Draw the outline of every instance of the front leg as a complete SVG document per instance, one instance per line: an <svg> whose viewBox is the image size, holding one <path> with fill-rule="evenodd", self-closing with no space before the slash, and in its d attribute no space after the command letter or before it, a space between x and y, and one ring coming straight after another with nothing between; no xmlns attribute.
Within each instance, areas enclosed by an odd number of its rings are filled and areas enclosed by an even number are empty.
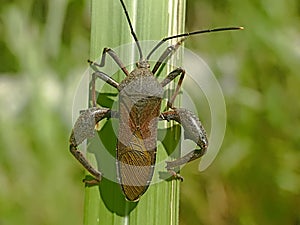
<svg viewBox="0 0 300 225"><path fill-rule="evenodd" d="M198 118L194 113L186 109L180 108L174 108L173 110L164 112L160 115L160 119L169 121L173 120L181 124L184 130L184 135L185 139L189 139L193 141L197 144L199 148L192 151L177 160L171 161L166 162L167 166L166 167L167 169L173 176L181 178L174 170L175 167L183 165L200 157L205 154L208 146L208 142L206 132Z"/></svg>
<svg viewBox="0 0 300 225"><path fill-rule="evenodd" d="M105 66L106 54L109 54L112 58L122 70L125 74L127 76L129 76L129 72L127 70L125 66L116 53L111 49L106 47L106 48L103 49L101 60L100 64L98 64L89 60L88 61L88 62L93 64L99 67L103 67Z"/></svg>
<svg viewBox="0 0 300 225"><path fill-rule="evenodd" d="M95 127L99 121L105 118L108 119L117 115L108 108L102 108L94 107L86 110L81 111L80 115L76 122L74 126L69 140L70 144L70 151L77 160L94 176L95 182L100 182L102 176L101 172L96 169L91 165L83 154L77 149L78 145L88 138L91 138L95 136Z"/></svg>

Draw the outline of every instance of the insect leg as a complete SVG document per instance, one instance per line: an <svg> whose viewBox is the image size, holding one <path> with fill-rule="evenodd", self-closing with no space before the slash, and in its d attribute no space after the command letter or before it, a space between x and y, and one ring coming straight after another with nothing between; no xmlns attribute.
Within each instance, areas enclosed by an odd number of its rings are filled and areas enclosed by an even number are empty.
<svg viewBox="0 0 300 225"><path fill-rule="evenodd" d="M77 147L85 140L94 136L95 134L95 127L99 121L105 118L117 117L118 115L114 112L107 108L102 108L95 107L85 110L81 111L80 115L75 124L72 130L69 141L70 143L70 151L77 160L93 175L96 182L100 182L102 176L101 172L94 168L88 161L83 154L79 151Z"/></svg>
<svg viewBox="0 0 300 225"><path fill-rule="evenodd" d="M169 108L173 108L173 105L174 101L178 94L184 78L185 74L185 70L181 68L177 68L170 73L168 75L161 83L162 87L166 86L169 83L173 80L179 75L181 74L181 75L177 84L175 91L172 96L168 102L168 106Z"/></svg>
<svg viewBox="0 0 300 225"><path fill-rule="evenodd" d="M155 74L163 62L164 62L173 54L174 54L179 47L181 45L185 38L180 39L175 45L172 45L168 47L167 48L162 54L159 59L154 66L152 70L152 73Z"/></svg>
<svg viewBox="0 0 300 225"><path fill-rule="evenodd" d="M96 66L100 67L104 67L105 65L106 54L109 54L112 58L122 70L125 74L127 77L129 74L129 73L127 69L126 68L123 63L118 56L112 49L108 48L104 48L103 50L100 64L93 62L89 60L87 61L90 63L91 63Z"/></svg>
<svg viewBox="0 0 300 225"><path fill-rule="evenodd" d="M186 109L180 108L173 108L173 110L164 112L160 114L160 119L169 121L173 120L181 124L184 130L184 138L189 139L195 142L199 148L193 150L187 154L180 158L173 161L166 162L167 166L166 165L167 170L177 177L177 175L173 168L180 166L196 159L204 155L206 152L208 145L208 141L207 137L206 132L198 118L194 113Z"/></svg>
<svg viewBox="0 0 300 225"><path fill-rule="evenodd" d="M102 80L106 82L117 89L119 88L119 83L112 78L110 76L103 72L96 70L92 75L91 88L93 89L91 90L92 96L92 101L93 107L96 107L96 90L95 86L96 78L100 78Z"/></svg>
<svg viewBox="0 0 300 225"><path fill-rule="evenodd" d="M91 88L92 86L92 101L93 107L96 107L96 96L95 83L96 77L97 77L103 80L114 87L118 89L119 85L115 80L103 72L100 71L96 68L99 67L104 67L105 65L106 54L109 54L112 58L115 61L125 74L127 77L129 74L129 73L124 65L117 55L112 49L108 48L104 48L103 50L100 64L97 63L90 60L88 60L88 62L95 72L92 75Z"/></svg>

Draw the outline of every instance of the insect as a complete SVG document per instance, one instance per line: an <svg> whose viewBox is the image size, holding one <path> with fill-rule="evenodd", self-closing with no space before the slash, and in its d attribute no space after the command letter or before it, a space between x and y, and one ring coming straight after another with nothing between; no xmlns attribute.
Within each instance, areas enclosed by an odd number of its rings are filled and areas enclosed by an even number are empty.
<svg viewBox="0 0 300 225"><path fill-rule="evenodd" d="M145 58L144 56L136 34L134 30L128 13L123 0L120 1L124 12L133 38L136 44L139 54L139 60L136 64L136 68L132 72L128 72L126 68L115 52L109 48L104 48L102 54L101 60L99 64L88 60L93 71L91 83L92 101L92 107L82 111L74 125L70 138L70 151L81 164L92 174L94 178L93 182L97 183L101 181L102 173L93 167L84 156L77 148L83 141L95 135L95 127L101 120L105 119L115 118L119 119L119 127L116 153L117 177L126 199L130 201L138 201L141 196L145 193L151 182L155 166L157 146L157 125L160 120L175 121L183 127L185 134L185 138L194 141L198 147L182 157L175 160L166 162L166 168L174 178L182 179L181 175L175 172L174 168L199 158L205 154L208 146L208 139L204 128L196 115L192 112L183 108L177 108L173 105L174 101L180 90L181 85L185 75L185 70L181 68L177 68L171 72L160 82L154 76L162 65L180 46L186 37L193 35L204 33L231 30L239 30L243 27L235 27L219 28L208 30L201 30L193 32L176 35L164 38L159 42L155 46ZM96 93L95 82L97 78L101 79L119 91L119 108L117 112L107 108L98 107L96 101ZM99 70L105 63L105 58L107 54L114 60L124 73L127 76L119 83L107 74ZM163 96L164 87L174 80L174 79L180 75L177 85L173 94L167 103L167 111L160 112ZM175 38L179 39L176 44L170 46L165 49L159 59L151 70L149 60L151 56L164 42Z"/></svg>

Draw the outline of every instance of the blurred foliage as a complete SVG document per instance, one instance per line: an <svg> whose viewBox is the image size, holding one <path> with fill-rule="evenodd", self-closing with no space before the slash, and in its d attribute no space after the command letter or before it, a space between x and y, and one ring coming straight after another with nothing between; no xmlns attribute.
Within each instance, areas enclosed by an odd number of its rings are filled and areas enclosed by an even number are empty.
<svg viewBox="0 0 300 225"><path fill-rule="evenodd" d="M295 225L300 223L300 115L299 93L300 79L299 73L300 65L300 32L299 27L300 17L300 2L295 0L281 1L240 1L234 0L228 1L188 0L187 27L188 31L201 28L235 25L245 26L245 31L209 35L191 39L186 42L186 46L193 49L207 61L218 78L225 95L227 110L227 126L225 138L219 155L210 168L201 174L197 173L197 162L184 168L183 173L187 181L182 184L181 211L181 224L214 224L218 225L227 224L279 224L291 224Z"/></svg>
<svg viewBox="0 0 300 225"><path fill-rule="evenodd" d="M300 2L296 0L260 1L214 0L187 0L187 30L235 25L245 26L245 31L224 33L191 38L186 41L186 46L201 55L211 67L218 79L224 91L227 108L227 128L223 146L216 160L206 171L198 173L198 160L185 167L182 172L185 180L182 185L180 217L180 224L244 225L261 224L300 224L300 120L299 87L300 35L299 31L300 13ZM64 0L42 1L32 0L16 1L1 1L0 18L0 48L1 52L0 77L0 146L0 224L8 225L13 224L82 224L83 186L80 182L83 170L68 152L68 138L72 124L72 103L74 91L82 74L87 67L86 63L89 53L89 7L87 1L68 1Z"/></svg>
<svg viewBox="0 0 300 225"><path fill-rule="evenodd" d="M1 1L0 32L1 63L0 92L1 115L0 144L1 148L0 155L0 224L45 224L82 224L83 186L80 182L83 172L68 151L68 140L72 124L72 96L80 78L86 68L86 60L89 54L89 9L86 1L39 1Z"/></svg>

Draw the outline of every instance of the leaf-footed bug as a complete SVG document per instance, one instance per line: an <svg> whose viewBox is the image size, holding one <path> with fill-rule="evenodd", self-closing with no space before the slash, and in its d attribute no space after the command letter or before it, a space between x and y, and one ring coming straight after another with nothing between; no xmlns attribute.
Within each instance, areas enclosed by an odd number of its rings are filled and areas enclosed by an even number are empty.
<svg viewBox="0 0 300 225"><path fill-rule="evenodd" d="M196 159L204 155L208 146L208 142L206 133L197 116L192 112L183 108L176 108L173 104L178 93L185 75L185 70L181 68L177 68L171 72L160 82L156 79L155 75L159 69L174 53L188 36L204 33L244 29L241 27L232 27L203 30L180 34L164 38L154 46L148 55L144 58L142 50L123 0L120 1L124 12L133 38L136 44L139 54L139 60L136 64L136 68L132 72L128 72L125 66L114 51L114 50L104 47L101 60L99 64L88 60L93 70L91 85L92 99L92 103L93 107L82 111L73 128L70 138L70 151L81 164L94 176L94 180L84 182L93 182L98 183L101 181L102 173L93 167L84 156L77 148L83 141L95 135L95 127L102 119L119 118L119 127L117 145L117 176L126 199L130 201L138 201L148 188L152 179L156 159L157 141L157 126L159 120L175 121L183 127L185 134L185 138L194 141L198 147L182 157L175 160L166 162L166 169L176 178L182 179L182 177L174 171L174 168ZM119 91L119 108L118 112L112 110L108 108L97 107L95 81L98 77ZM107 74L97 69L105 66L105 59L107 54L111 56L124 73L127 76L119 83ZM180 75L175 91L168 101L167 105L168 111L160 112L163 96L163 88L176 78ZM170 46L165 49L151 71L149 61L151 56L162 44L171 39L179 38L176 44Z"/></svg>

